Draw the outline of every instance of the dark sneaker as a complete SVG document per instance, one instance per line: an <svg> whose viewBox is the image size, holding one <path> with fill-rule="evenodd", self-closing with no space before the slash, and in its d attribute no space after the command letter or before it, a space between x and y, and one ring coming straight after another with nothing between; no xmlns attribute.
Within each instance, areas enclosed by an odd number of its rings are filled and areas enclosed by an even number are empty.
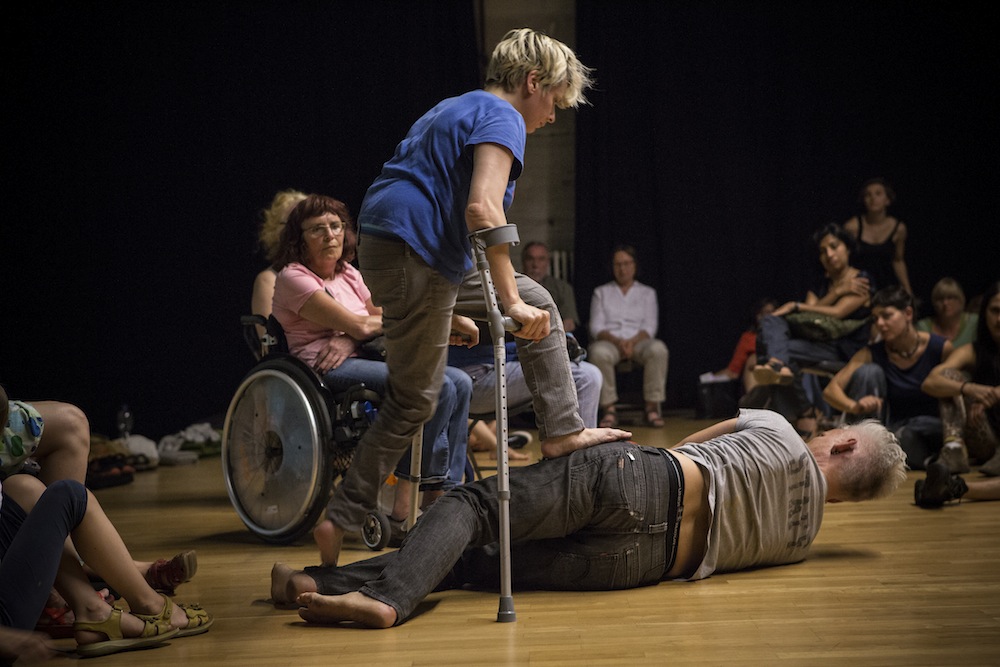
<svg viewBox="0 0 1000 667"><path fill-rule="evenodd" d="M520 430L509 432L508 437L508 447L512 449L521 449L530 444L533 439L532 434L526 431Z"/></svg>
<svg viewBox="0 0 1000 667"><path fill-rule="evenodd" d="M915 504L922 508L939 508L947 501L960 499L968 490L968 486L960 476L951 473L947 465L939 461L934 461L927 465L927 475L925 479L916 481L914 491Z"/></svg>

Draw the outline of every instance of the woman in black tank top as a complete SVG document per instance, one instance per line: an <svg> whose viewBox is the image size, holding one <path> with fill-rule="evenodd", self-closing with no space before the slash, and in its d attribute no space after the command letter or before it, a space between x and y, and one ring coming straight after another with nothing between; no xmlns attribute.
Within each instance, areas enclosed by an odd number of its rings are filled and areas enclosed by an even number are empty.
<svg viewBox="0 0 1000 667"><path fill-rule="evenodd" d="M906 291L912 294L905 257L906 225L888 214L888 207L895 199L895 192L882 178L868 180L862 187L859 196L859 202L865 207L865 213L855 217L845 223L844 228L857 239L857 244L852 260L856 267L869 273L875 281L873 288L879 289L898 284Z"/></svg>

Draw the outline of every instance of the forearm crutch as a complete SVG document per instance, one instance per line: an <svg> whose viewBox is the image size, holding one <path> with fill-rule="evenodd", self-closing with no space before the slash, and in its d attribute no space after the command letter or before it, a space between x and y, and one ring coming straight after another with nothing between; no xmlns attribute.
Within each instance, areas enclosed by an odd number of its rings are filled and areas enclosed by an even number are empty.
<svg viewBox="0 0 1000 667"><path fill-rule="evenodd" d="M497 622L513 622L517 620L513 604L511 576L510 513L509 463L508 458L508 425L505 364L506 355L505 332L515 330L519 325L510 318L503 316L499 308L486 254L486 248L504 243L515 245L519 242L516 226L509 224L503 226L479 230L469 235L480 276L486 304L489 329L493 346L496 383L495 402L497 452L497 490L499 510L500 576L500 596Z"/></svg>

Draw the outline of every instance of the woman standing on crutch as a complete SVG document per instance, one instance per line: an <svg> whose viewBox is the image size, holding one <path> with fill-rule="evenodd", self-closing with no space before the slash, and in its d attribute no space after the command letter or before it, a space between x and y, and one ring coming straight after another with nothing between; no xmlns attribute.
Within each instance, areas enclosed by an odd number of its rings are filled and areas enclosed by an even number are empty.
<svg viewBox="0 0 1000 667"><path fill-rule="evenodd" d="M379 485L410 445L413 435L433 412L446 362L446 345L462 341L452 330L470 337L470 346L479 342L475 323L453 313L461 285L472 268L468 232L507 224L505 212L513 200L514 181L522 171L526 135L555 120L555 107L574 108L585 101L584 92L591 83L589 71L566 45L530 29L511 30L493 51L484 88L442 101L416 121L366 195L360 211L359 265L377 306L382 306L389 372L388 390L380 408L380 417L364 435L351 466L329 504L327 519L313 531L324 565L336 565L345 532L359 529L366 511L375 505ZM631 436L617 429L585 429L580 419L559 317L549 295L540 286L514 272L506 243L487 249L490 271L503 312L520 324L518 342L530 341L526 374L539 414L543 455L558 456L583 447ZM486 313L480 296L479 311Z"/></svg>

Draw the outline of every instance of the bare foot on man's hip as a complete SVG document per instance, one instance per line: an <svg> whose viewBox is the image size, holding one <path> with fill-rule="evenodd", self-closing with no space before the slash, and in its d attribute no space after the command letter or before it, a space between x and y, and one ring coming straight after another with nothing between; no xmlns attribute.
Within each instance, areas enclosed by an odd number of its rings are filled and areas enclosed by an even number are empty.
<svg viewBox="0 0 1000 667"><path fill-rule="evenodd" d="M629 439L633 436L631 432L615 428L590 428L574 433L556 437L548 438L541 443L541 452L545 458L554 458L570 454L574 451L587 448L595 445Z"/></svg>

